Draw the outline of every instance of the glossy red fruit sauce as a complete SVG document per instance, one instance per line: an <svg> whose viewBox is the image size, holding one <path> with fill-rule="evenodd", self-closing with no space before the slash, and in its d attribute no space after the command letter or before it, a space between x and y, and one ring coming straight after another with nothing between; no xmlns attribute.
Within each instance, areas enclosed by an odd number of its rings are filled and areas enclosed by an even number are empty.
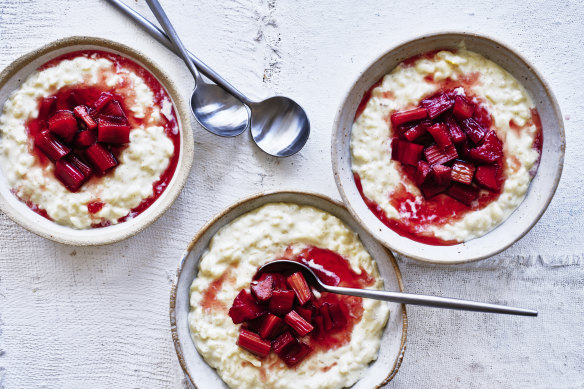
<svg viewBox="0 0 584 389"><path fill-rule="evenodd" d="M85 50L68 53L58 57L40 66L37 70L42 71L55 66L63 61L83 57L95 59L103 58L113 62L116 71L131 71L141 78L154 94L154 105L146 110L144 117L138 118L128 108L134 104L136 97L133 87L126 77L122 81L113 87L109 87L106 83L107 73L98 74L99 83L90 85L83 83L61 88L45 98L56 97L56 105L54 110L66 109L71 110L78 104L91 105L99 96L103 92L110 92L121 105L128 119L132 131L136 131L138 127L146 125L149 121L154 107L162 108L163 100L172 101L167 92L157 79L147 70L130 59L110 52L95 50ZM175 173L179 158L181 142L177 118L174 107L172 107L170 119L160 114L165 133L173 143L175 151L170 159L168 167L153 185L153 195L145 199L127 215L119 219L118 222L123 222L135 217L144 211L158 199L167 187ZM38 162L43 166L48 162L47 157L33 146L34 136L43 129L48 118L38 117L27 122L27 128L30 141L30 150L37 158ZM97 213L105 204L97 197L88 204L88 210L91 215ZM111 151L117 158L126 146L111 147ZM29 203L29 207L45 217L51 219L45 212L38 212L38 206ZM107 222L93 224L94 228L111 225ZM95 183L104 178L93 176L89 182ZM39 107L43 100L39 99Z"/></svg>

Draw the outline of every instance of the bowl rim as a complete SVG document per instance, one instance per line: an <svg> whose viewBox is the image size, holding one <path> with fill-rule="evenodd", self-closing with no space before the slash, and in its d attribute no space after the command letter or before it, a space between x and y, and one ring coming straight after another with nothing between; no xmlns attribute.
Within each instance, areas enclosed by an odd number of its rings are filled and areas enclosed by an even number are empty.
<svg viewBox="0 0 584 389"><path fill-rule="evenodd" d="M145 54L124 44L104 38L88 36L70 36L50 42L19 57L12 62L0 72L0 90L4 87L22 68L38 58L58 50L64 49L75 46L94 46L105 51L113 51L132 60L136 61L157 79L169 95L176 110L181 138L181 147L179 159L179 165L174 173L172 185L164 189L165 197L157 200L148 207L153 210L144 219L134 222L134 225L109 236L89 235L70 237L63 237L40 228L34 221L12 207L4 197L0 195L0 210L16 223L32 233L47 239L68 245L83 246L95 246L111 244L128 238L142 231L163 215L174 202L182 190L188 178L194 158L194 143L190 113L176 85L156 63ZM52 224L60 225L51 220ZM33 72L26 74L27 78ZM103 229L94 229L98 231Z"/></svg>
<svg viewBox="0 0 584 389"><path fill-rule="evenodd" d="M216 223L225 216L244 204L265 196L280 194L288 194L306 196L318 198L347 211L347 207L341 202L333 199L323 194L313 192L293 190L277 190L273 191L260 192L240 199L222 210L205 223L194 236L183 253L179 264L177 268L176 275L171 287L169 311L171 333L173 342L179 363L184 373L191 384L196 389L198 388L188 368L180 342L177 329L176 312L176 304L178 281L183 269L183 266L193 247L204 234ZM403 328L402 333L399 353L387 377L374 388L378 389L390 382L395 376L399 370L404 358L406 347L408 324L408 319L405 304L400 304L402 309L402 324ZM404 292L404 287L401 272L393 253L386 246L380 245L387 254L391 265L395 273L400 292Z"/></svg>
<svg viewBox="0 0 584 389"><path fill-rule="evenodd" d="M383 245L403 256L423 263L448 265L474 262L488 258L501 252L517 242L529 232L544 214L554 196L562 176L565 154L566 143L564 122L558 102L548 83L535 67L515 49L509 45L503 43L489 35L478 34L473 32L450 30L443 30L409 38L402 40L371 60L359 72L345 92L337 109L333 123L331 141L331 154L333 173L336 185L342 199L353 218L368 232ZM383 233L365 223L352 206L345 192L340 177L340 158L335 147L336 140L342 135L342 129L340 125L342 110L346 102L350 98L352 90L362 77L376 64L391 52L398 50L408 45L430 38L455 36L459 39L464 39L469 37L487 41L513 54L518 60L524 64L543 87L551 102L551 106L558 123L559 138L558 161L553 182L551 184L551 189L543 207L540 208L528 226L516 236L514 240L504 245L486 251L479 256L475 256L469 259L453 260L434 260L410 253L404 253L390 244L390 239L383 237ZM473 239L479 239L487 234ZM456 247L463 242L451 247ZM350 152L347 157L351 158Z"/></svg>

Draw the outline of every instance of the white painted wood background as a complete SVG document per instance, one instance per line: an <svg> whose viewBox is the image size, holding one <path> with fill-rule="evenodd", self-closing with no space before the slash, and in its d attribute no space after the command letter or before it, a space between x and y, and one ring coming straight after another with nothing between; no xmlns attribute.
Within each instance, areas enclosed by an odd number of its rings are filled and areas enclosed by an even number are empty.
<svg viewBox="0 0 584 389"><path fill-rule="evenodd" d="M265 156L254 146L247 134L233 139L218 138L195 126L196 155L189 181L173 207L146 231L121 243L101 248L75 248L47 241L27 232L0 213L0 388L182 388L186 386L171 341L168 316L169 292L180 254L197 230L211 217L236 200L262 190L299 189L318 191L339 199L331 171L329 144L332 121L341 98L361 68L398 42L425 33L452 29L488 34L518 49L546 78L556 94L565 117L568 144L563 178L551 206L536 227L518 243L493 259L465 266L430 266L399 258L407 291L513 304L540 310L540 317L532 319L409 307L408 347L401 370L388 388L448 387L461 388L584 388L584 245L583 241L584 91L582 32L584 5L581 1L520 0L511 2L443 0L400 1L162 0L187 47L250 96L261 97L278 94L291 96L307 109L313 130L305 150L293 157L279 160ZM65 36L88 35L113 39L146 52L176 80L186 97L194 85L184 65L103 0L0 0L0 68L36 47ZM153 20L144 1L127 0L136 9Z"/></svg>

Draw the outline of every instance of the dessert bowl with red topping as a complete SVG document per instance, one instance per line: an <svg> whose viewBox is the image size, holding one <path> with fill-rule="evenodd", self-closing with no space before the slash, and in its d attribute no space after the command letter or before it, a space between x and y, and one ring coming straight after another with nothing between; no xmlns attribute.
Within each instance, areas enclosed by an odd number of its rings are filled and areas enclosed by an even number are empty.
<svg viewBox="0 0 584 389"><path fill-rule="evenodd" d="M351 213L383 244L411 258L438 263L457 263L485 258L506 248L526 233L545 211L555 191L561 174L565 144L563 124L555 98L537 72L513 51L490 39L470 34L448 33L427 36L401 45L381 57L365 70L351 89L335 120L332 144L333 167L338 188Z"/></svg>
<svg viewBox="0 0 584 389"><path fill-rule="evenodd" d="M135 234L160 216L173 202L185 183L193 158L192 137L188 112L170 80L145 56L126 46L99 38L73 37L57 41L20 58L3 71L0 78L0 206L5 213L26 228L42 236L64 243L81 245L111 243Z"/></svg>
<svg viewBox="0 0 584 389"><path fill-rule="evenodd" d="M193 240L183 258L171 296L171 329L180 363L191 383L198 387L265 388L369 388L384 385L396 374L404 354L407 323L404 305L316 292L299 273L274 273L256 274L258 268L269 261L284 258L300 261L313 269L325 283L337 285L402 291L401 276L393 256L356 223L342 205L320 195L295 192L279 192L255 196L237 203L219 215L204 227Z"/></svg>

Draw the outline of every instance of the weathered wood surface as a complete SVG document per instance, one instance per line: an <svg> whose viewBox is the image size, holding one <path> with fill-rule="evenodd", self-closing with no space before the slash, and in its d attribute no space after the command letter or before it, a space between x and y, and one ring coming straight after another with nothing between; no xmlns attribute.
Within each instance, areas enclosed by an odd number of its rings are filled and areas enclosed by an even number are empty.
<svg viewBox="0 0 584 389"><path fill-rule="evenodd" d="M332 120L342 97L361 68L394 44L423 33L448 30L471 31L490 35L518 49L546 78L557 97L565 117L568 144L563 178L554 200L537 226L522 240L496 258L465 266L428 266L399 258L407 291L506 303L539 309L540 317L531 319L417 308L409 308L408 348L401 370L389 388L433 387L482 388L503 387L560 388L584 386L584 259L583 226L584 106L584 53L581 42L584 4L578 1L399 1L389 2L367 1L204 0L194 1L166 0L162 1L187 47L252 97L282 94L294 98L308 110L313 130L305 150L288 159L268 158L254 146L248 135L223 140L195 126L196 155L189 181L174 206L146 231L124 242L101 248L76 248L53 243L29 233L0 213L0 388L181 388L185 385L170 338L168 312L169 291L180 255L197 229L228 204L255 192L279 189L304 189L339 198L331 171L330 138ZM166 69L186 96L194 85L182 63L102 0L48 1L0 0L0 69L28 51L57 38L78 34L110 38L143 50ZM126 0L143 14L150 15L144 1Z"/></svg>

